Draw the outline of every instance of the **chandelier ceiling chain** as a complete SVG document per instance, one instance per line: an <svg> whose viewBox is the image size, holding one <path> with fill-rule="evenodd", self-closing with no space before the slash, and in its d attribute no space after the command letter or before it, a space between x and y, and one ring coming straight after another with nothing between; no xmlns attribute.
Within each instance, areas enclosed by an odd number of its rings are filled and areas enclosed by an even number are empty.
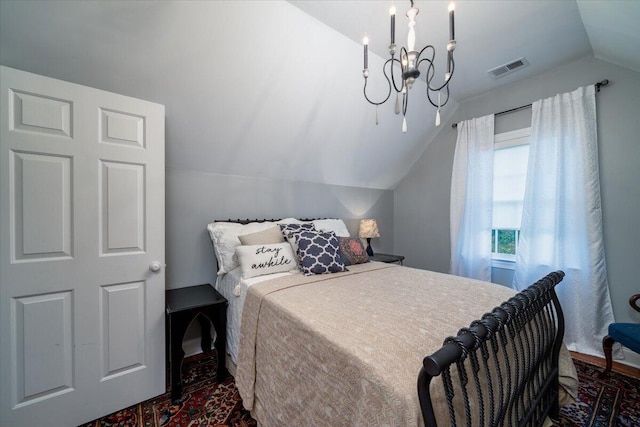
<svg viewBox="0 0 640 427"><path fill-rule="evenodd" d="M395 21L396 9L393 3L390 8L390 39L389 52L391 57L383 65L383 74L388 84L388 94L381 102L372 101L368 96L366 91L369 74L368 63L368 37L366 33L363 39L364 51L364 63L363 76L365 81L363 90L365 99L370 103L376 106L376 124L378 123L377 116L377 106L385 103L391 96L393 89L396 93L395 114L403 114L402 132L407 132L406 113L408 105L409 91L415 81L420 75L419 67L425 62L427 63L426 76L426 96L430 104L437 108L436 117L436 126L440 126L440 108L448 103L449 97L449 84L454 72L455 66L453 55L456 45L454 23L455 6L453 0L449 5L449 40L446 47L447 51L447 71L444 77L444 83L438 87L431 84L435 74L434 60L435 56L435 46L427 45L418 52L415 48L416 34L415 29L416 23L415 19L419 12L418 8L414 7L414 1L410 0L411 6L406 15L409 20L408 27L407 47L401 47L399 59L395 58L396 51L395 36ZM399 69L393 65L398 65L401 73L400 88L396 80L396 75L394 71ZM444 88L446 94L442 103L441 92ZM400 108L399 95L402 94L402 106ZM431 98L437 91L437 96L435 100Z"/></svg>

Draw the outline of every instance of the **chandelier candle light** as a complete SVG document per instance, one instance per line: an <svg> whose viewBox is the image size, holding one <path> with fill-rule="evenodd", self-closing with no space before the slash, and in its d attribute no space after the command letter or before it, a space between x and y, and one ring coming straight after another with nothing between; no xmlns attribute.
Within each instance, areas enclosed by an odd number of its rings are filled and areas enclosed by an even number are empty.
<svg viewBox="0 0 640 427"><path fill-rule="evenodd" d="M393 89L396 93L395 114L403 114L402 132L407 132L406 114L408 103L409 91L415 81L420 75L419 67L426 61L427 65L426 74L426 93L428 101L437 108L435 125L440 126L440 108L449 101L449 84L454 71L453 53L456 47L454 23L455 6L452 1L449 5L449 40L446 47L447 51L447 69L444 79L444 83L440 86L432 86L435 70L434 62L435 56L435 49L434 45L428 45L418 52L415 48L416 36L415 28L416 24L415 19L419 12L418 8L414 7L414 1L410 0L411 6L406 15L409 20L408 25L409 29L407 43L407 48L401 46L399 59L395 58L396 51L395 36L395 21L396 9L393 2L390 9L390 40L389 51L391 58L386 61L383 66L383 73L388 83L388 93L385 99L379 102L371 101L366 92L369 73L368 64L368 47L369 41L366 33L363 39L364 51L364 64L363 75L365 80L363 92L366 100L376 106L376 123L378 125L377 106L385 103L390 97ZM396 82L393 66L397 64L401 73L400 88ZM441 92L444 88L447 92L443 103L441 97ZM399 95L402 94L402 109L400 106ZM437 100L432 99L432 98L437 91Z"/></svg>

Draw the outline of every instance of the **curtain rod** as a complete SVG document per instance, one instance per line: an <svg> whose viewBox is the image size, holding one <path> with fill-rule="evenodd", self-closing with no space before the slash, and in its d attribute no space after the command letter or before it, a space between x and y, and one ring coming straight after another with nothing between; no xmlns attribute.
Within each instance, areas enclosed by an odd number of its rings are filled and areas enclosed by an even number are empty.
<svg viewBox="0 0 640 427"><path fill-rule="evenodd" d="M529 104L510 109L505 111L499 112L494 114L494 116L497 116L506 114L522 110L528 108L532 107L532 104ZM601 81L594 84L597 93L598 92L599 92L601 87L609 84L609 79L605 79ZM452 123L452 128L457 128L458 124L459 123L454 123L453 125Z"/></svg>

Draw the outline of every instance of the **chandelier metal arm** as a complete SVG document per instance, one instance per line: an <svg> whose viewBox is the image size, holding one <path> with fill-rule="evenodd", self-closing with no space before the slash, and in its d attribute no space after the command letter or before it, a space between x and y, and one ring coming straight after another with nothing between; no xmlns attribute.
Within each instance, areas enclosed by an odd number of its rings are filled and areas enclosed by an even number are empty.
<svg viewBox="0 0 640 427"><path fill-rule="evenodd" d="M433 91L438 90L431 87L431 82L433 79L435 75L435 67L432 61L428 59L424 59L419 62L426 61L430 64L429 65L427 69L425 80L426 82L427 90L431 90Z"/></svg>
<svg viewBox="0 0 640 427"><path fill-rule="evenodd" d="M421 57L423 54L427 49L431 49L431 59L425 58L422 59L418 62L422 62L424 60L426 60L430 62L433 62L435 58L435 47L432 45L427 45L420 51L418 57Z"/></svg>
<svg viewBox="0 0 640 427"><path fill-rule="evenodd" d="M437 87L431 87L431 79L433 78L433 74L427 80L427 85L430 90L436 92L446 87L448 88L449 81L454 73L455 67L455 63L452 56L450 59L451 66L451 70L449 79L444 82L441 86ZM434 68L433 64L430 60L425 58L425 59L420 60L420 64L424 61L428 61L430 63L428 73L429 75L429 71L434 72Z"/></svg>
<svg viewBox="0 0 640 427"><path fill-rule="evenodd" d="M429 88L430 86L430 82L435 72L435 68L434 64L435 58L435 47L431 45L426 45L420 52L418 56L418 60L416 64L416 68L419 68L423 61L429 62L429 66L427 70L427 75L425 79ZM431 54L430 58L428 57L420 59L424 52L430 48L431 50Z"/></svg>
<svg viewBox="0 0 640 427"><path fill-rule="evenodd" d="M365 81L363 91L365 99L371 104L376 106L379 105L383 104L390 98L391 94L392 84L385 67L388 66L386 65L394 59L392 58L387 60L383 66L383 73L388 83L389 89L388 88L388 93L385 99L380 102L377 102L373 101L367 96L366 91L368 79L368 77L365 77Z"/></svg>
<svg viewBox="0 0 640 427"><path fill-rule="evenodd" d="M405 92L403 95L403 106L402 113L403 111L403 116L406 116L406 113L408 105L409 91L405 91Z"/></svg>
<svg viewBox="0 0 640 427"><path fill-rule="evenodd" d="M430 90L427 88L426 92L427 98L431 105L437 108L441 107L447 104L450 94L449 90L449 86L446 86L446 96L444 102L441 102L440 105L439 105L432 100L430 96Z"/></svg>
<svg viewBox="0 0 640 427"><path fill-rule="evenodd" d="M453 74L453 56L447 52L447 60L451 62L452 66L451 73L450 77L439 87L432 87L431 82L435 74L435 68L434 64L435 58L435 47L432 45L428 45L423 48L420 52L418 56L420 58L425 50L429 48L431 49L431 57L424 58L420 59L417 63L417 69L425 61L429 63L426 80L429 90L434 91L439 91L448 85L450 79Z"/></svg>
<svg viewBox="0 0 640 427"><path fill-rule="evenodd" d="M399 64L401 73L402 73L402 64L400 60L399 59L395 59L393 55L390 60L386 61L388 62L391 61L390 70L391 77L393 88L397 93L401 92L402 88L402 84L400 88L398 88L396 83L393 71L393 66L395 61Z"/></svg>

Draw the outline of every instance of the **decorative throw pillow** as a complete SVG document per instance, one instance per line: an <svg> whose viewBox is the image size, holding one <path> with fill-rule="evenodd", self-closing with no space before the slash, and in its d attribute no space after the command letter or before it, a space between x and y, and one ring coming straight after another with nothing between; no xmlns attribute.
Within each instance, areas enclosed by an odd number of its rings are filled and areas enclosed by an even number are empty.
<svg viewBox="0 0 640 427"><path fill-rule="evenodd" d="M338 237L339 243L339 253L345 265L351 265L369 262L369 257L360 238L348 237Z"/></svg>
<svg viewBox="0 0 640 427"><path fill-rule="evenodd" d="M342 219L321 219L319 220L313 220L312 222L317 230L325 232L329 232L331 231L335 233L337 237L350 237L350 234L345 224Z"/></svg>
<svg viewBox="0 0 640 427"><path fill-rule="evenodd" d="M259 245L280 243L284 242L283 234L278 226L274 226L259 232L248 234L243 235L239 235L238 237L242 245Z"/></svg>
<svg viewBox="0 0 640 427"><path fill-rule="evenodd" d="M298 257L301 269L305 275L322 274L341 272L348 271L342 261L338 252L339 244L338 240L333 232L299 231L292 234L292 238L295 238L298 248Z"/></svg>
<svg viewBox="0 0 640 427"><path fill-rule="evenodd" d="M295 255L298 251L298 247L295 239L290 237L293 232L304 231L316 231L315 226L311 223L287 223L283 224L278 224L285 238L290 244Z"/></svg>
<svg viewBox="0 0 640 427"><path fill-rule="evenodd" d="M268 274L291 271L297 269L297 265L296 258L289 244L286 243L272 244L240 246L236 247L236 252L242 272L242 278L248 278Z"/></svg>
<svg viewBox="0 0 640 427"><path fill-rule="evenodd" d="M316 229L314 223L285 223L283 224L278 224L281 230L281 231L285 238L287 237L290 232L305 230L310 231L315 231Z"/></svg>

